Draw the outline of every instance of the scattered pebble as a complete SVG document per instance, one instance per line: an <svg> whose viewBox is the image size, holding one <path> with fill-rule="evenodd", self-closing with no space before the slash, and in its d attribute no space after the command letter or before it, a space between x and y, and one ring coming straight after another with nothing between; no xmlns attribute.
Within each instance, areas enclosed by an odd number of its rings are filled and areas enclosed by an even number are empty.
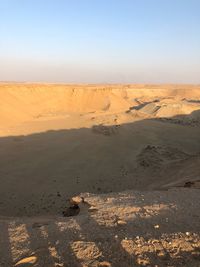
<svg viewBox="0 0 200 267"><path fill-rule="evenodd" d="M101 262L100 262L98 266L103 267L111 267L111 264L109 262L105 261Z"/></svg>
<svg viewBox="0 0 200 267"><path fill-rule="evenodd" d="M75 203L78 204L84 202L84 198L79 196L74 196L76 197L72 197L70 201L71 203Z"/></svg>
<svg viewBox="0 0 200 267"><path fill-rule="evenodd" d="M91 206L88 210L90 212L94 212L99 210L95 207L95 206Z"/></svg>
<svg viewBox="0 0 200 267"><path fill-rule="evenodd" d="M126 225L127 224L126 221L122 220L118 220L117 223L119 225Z"/></svg>
<svg viewBox="0 0 200 267"><path fill-rule="evenodd" d="M17 262L14 266L21 266L27 264L32 264L36 263L37 259L37 257L35 256L32 256L24 258Z"/></svg>

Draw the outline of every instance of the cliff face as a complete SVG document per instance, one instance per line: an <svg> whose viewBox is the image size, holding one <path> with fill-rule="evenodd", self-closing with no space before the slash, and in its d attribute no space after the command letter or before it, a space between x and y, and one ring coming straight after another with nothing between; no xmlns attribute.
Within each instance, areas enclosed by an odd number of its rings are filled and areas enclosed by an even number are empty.
<svg viewBox="0 0 200 267"><path fill-rule="evenodd" d="M115 113L125 112L128 109L141 103L148 103L156 100L169 99L179 100L184 99L200 100L200 89L196 86L164 86L120 85L101 85L97 86L87 85L65 85L16 84L0 84L0 106L1 110L0 115L0 122L2 126L10 126L17 125L23 122L34 120L42 116L51 117L62 116L69 113L87 113L92 112ZM174 115L173 111L170 113L171 107L163 114Z"/></svg>
<svg viewBox="0 0 200 267"><path fill-rule="evenodd" d="M61 86L41 85L43 86L35 85L21 85L15 86L9 85L6 86L0 85L0 97L1 113L0 118L1 124L10 125L33 119L41 116L50 115L54 116L72 112L77 113L82 113L103 111L116 112L124 111L128 109L131 104L121 96L122 90L101 89L85 88L81 87L75 88L71 86Z"/></svg>

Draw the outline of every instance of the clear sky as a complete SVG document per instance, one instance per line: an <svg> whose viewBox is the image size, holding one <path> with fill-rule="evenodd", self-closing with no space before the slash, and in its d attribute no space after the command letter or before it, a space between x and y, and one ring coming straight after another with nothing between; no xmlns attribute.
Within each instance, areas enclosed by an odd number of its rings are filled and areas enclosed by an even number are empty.
<svg viewBox="0 0 200 267"><path fill-rule="evenodd" d="M21 81L87 83L200 83L200 0L0 0L0 81Z"/></svg>

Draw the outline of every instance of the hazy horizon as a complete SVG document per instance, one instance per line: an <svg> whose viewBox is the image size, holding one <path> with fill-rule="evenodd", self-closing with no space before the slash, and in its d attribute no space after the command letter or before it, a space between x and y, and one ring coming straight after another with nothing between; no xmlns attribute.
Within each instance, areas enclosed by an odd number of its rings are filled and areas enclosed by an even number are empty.
<svg viewBox="0 0 200 267"><path fill-rule="evenodd" d="M0 9L1 13L0 22L1 39L0 46L0 81L65 83L141 83L200 84L200 18L199 14L200 2L196 0L171 0L167 1L151 0L123 0L98 1L86 0L68 1L60 0L56 1L50 0L36 1L14 0L0 0Z"/></svg>

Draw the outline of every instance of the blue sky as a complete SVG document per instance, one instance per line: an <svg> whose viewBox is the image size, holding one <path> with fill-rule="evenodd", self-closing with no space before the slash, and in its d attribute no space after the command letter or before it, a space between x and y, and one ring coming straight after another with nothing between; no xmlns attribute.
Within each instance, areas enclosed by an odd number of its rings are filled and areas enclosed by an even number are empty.
<svg viewBox="0 0 200 267"><path fill-rule="evenodd" d="M21 81L87 83L200 83L200 0L195 0L0 0L0 81Z"/></svg>

